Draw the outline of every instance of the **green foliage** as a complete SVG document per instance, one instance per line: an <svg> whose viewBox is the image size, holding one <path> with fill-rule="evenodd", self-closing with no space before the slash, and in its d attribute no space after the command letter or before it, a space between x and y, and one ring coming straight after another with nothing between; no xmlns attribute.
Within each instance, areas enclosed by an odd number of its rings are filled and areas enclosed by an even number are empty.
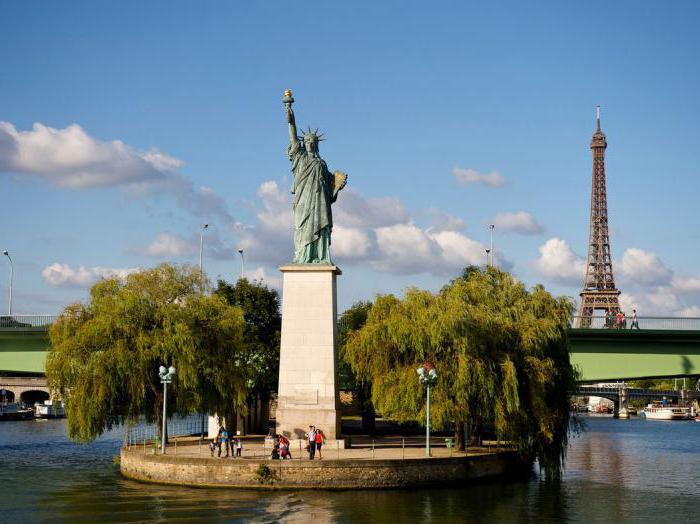
<svg viewBox="0 0 700 524"><path fill-rule="evenodd" d="M199 411L226 413L243 405L246 393L247 369L241 365L244 324L242 310L230 306L218 295L209 296L201 292L207 284L196 268L163 265L129 275L125 282L115 279L104 280L92 286L88 303L69 305L50 328L51 350L47 357L46 370L49 386L59 391L66 405L69 437L83 441L90 441L115 424L136 421L142 414L148 422L161 421L163 396L158 371L160 365L177 367L177 375L168 390L168 410L183 414Z"/></svg>
<svg viewBox="0 0 700 524"><path fill-rule="evenodd" d="M492 267L485 271L468 267L464 273L436 294L410 288L403 299L390 295L377 296L362 328L349 333L344 355L358 379L372 381L372 399L377 410L385 416L401 421L425 420L425 393L419 385L416 368L426 362L434 363L439 375L437 386L431 389L431 424L441 428L453 426L458 430L468 421L477 431L486 425L493 426L499 438L509 440L525 454L536 457L551 476L559 475L565 453L569 420L568 398L576 377L569 361L566 327L573 312L573 302L567 298L553 298L541 285L528 290L509 274Z"/></svg>
<svg viewBox="0 0 700 524"><path fill-rule="evenodd" d="M233 285L219 279L214 293L222 298L230 305L239 307L243 312L245 326L243 338L244 342L242 359L249 371L249 393L257 393L266 394L277 389L279 370L279 361L281 322L280 303L278 293L261 282L251 282L245 278L241 278Z"/></svg>
<svg viewBox="0 0 700 524"><path fill-rule="evenodd" d="M359 329L363 326L366 321L368 313L372 304L368 301L361 301L354 304L344 312L340 316L338 320L338 347L339 367L338 371L340 384L345 388L352 389L356 389L360 383L356 379L349 362L345 354L345 350L349 333Z"/></svg>
<svg viewBox="0 0 700 524"><path fill-rule="evenodd" d="M255 474L259 483L264 484L273 484L276 479L276 475L275 474L270 467L263 463L262 463L255 469Z"/></svg>

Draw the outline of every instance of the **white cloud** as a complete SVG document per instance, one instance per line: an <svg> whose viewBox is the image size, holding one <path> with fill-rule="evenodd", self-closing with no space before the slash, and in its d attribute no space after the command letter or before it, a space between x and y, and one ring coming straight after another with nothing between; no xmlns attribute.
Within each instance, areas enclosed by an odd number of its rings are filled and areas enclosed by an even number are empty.
<svg viewBox="0 0 700 524"><path fill-rule="evenodd" d="M280 276L272 276L268 275L263 267L258 267L251 270L245 270L244 275L249 281L258 281L263 283L276 290L281 291L282 287L282 280Z"/></svg>
<svg viewBox="0 0 700 524"><path fill-rule="evenodd" d="M437 232L422 229L412 223L389 226L375 229L379 255L370 262L377 270L394 273L429 273L446 276L455 275L467 265L483 265L486 259L485 246L456 231L441 231ZM511 264L497 255L495 261L500 267L510 268Z"/></svg>
<svg viewBox="0 0 700 524"><path fill-rule="evenodd" d="M218 216L228 221L232 220L224 200L210 188L203 186L198 188L189 180L177 172L184 162L154 148L147 151L139 151L119 140L103 141L89 135L76 123L59 130L36 122L30 131L18 131L14 125L8 122L0 122L0 173L39 177L57 186L75 189L121 187L135 197L165 193L172 195L181 207L196 216Z"/></svg>
<svg viewBox="0 0 700 524"><path fill-rule="evenodd" d="M358 228L350 228L339 226L334 226L332 240L332 249L333 255L341 258L354 259L360 259L364 258L369 254L372 244L368 233Z"/></svg>
<svg viewBox="0 0 700 524"><path fill-rule="evenodd" d="M465 226L461 219L431 210L426 211L437 218L438 225L425 228L415 225L399 199L391 197L383 198L368 198L355 191L343 190L334 209L334 226L331 251L334 261L340 265L362 263L380 272L408 274L415 273L430 273L449 276L455 275L468 264L483 265L485 261L485 247L458 231ZM234 228L248 260L266 265L277 265L290 260L293 255L293 216L291 200L279 187L275 180L262 183L258 191L259 202L257 206L256 222L250 225L236 224ZM495 259L500 267L511 268L510 263L498 252Z"/></svg>
<svg viewBox="0 0 700 524"><path fill-rule="evenodd" d="M677 311L678 316L685 317L689 317L700 318L700 306L695 305L683 308Z"/></svg>
<svg viewBox="0 0 700 524"><path fill-rule="evenodd" d="M465 227L465 222L462 218L451 215L437 208L430 208L425 210L425 214L430 218L431 223L430 230L435 232L442 231L462 231Z"/></svg>
<svg viewBox="0 0 700 524"><path fill-rule="evenodd" d="M486 174L482 174L475 170L470 168L466 169L460 168L454 168L452 172L453 177L461 184L465 185L477 183L493 187L503 186L506 182L506 179L497 171L492 171Z"/></svg>
<svg viewBox="0 0 700 524"><path fill-rule="evenodd" d="M234 232L239 238L239 247L243 249L248 260L275 265L290 261L293 257L293 242L294 222L291 198L280 190L276 181L268 181L261 184L257 193L260 204L256 212L256 222L251 225L236 223L233 227Z"/></svg>
<svg viewBox="0 0 700 524"><path fill-rule="evenodd" d="M70 125L63 129L55 129L36 122L31 131L19 131L10 122L0 122L0 171L39 176L57 185L78 188L131 184L167 178L182 165L181 161L154 149L146 152L137 151L121 141L104 142L91 137L77 124Z"/></svg>
<svg viewBox="0 0 700 524"><path fill-rule="evenodd" d="M144 249L144 254L148 256L159 257L176 257L190 255L196 252L197 248L196 243L191 240L186 239L180 236L167 233L160 233L153 242L152 242Z"/></svg>
<svg viewBox="0 0 700 524"><path fill-rule="evenodd" d="M545 277L561 283L573 285L576 284L582 284L585 276L585 264L584 259L575 254L564 240L557 238L551 238L539 247L540 256L534 262L534 266L539 273Z"/></svg>
<svg viewBox="0 0 700 524"><path fill-rule="evenodd" d="M672 280L672 286L677 292L685 294L686 293L695 293L700 292L700 277L684 277L674 276Z"/></svg>
<svg viewBox="0 0 700 524"><path fill-rule="evenodd" d="M661 285L669 283L672 277L672 273L663 263L655 253L636 248L628 248L624 253L621 265L623 276L637 284L654 285Z"/></svg>
<svg viewBox="0 0 700 524"><path fill-rule="evenodd" d="M627 293L625 292L620 295L620 304L624 312L630 312L635 308L639 316L648 316L661 315L676 316L683 307L678 298L671 289L664 287L658 287L650 290L642 290L636 293Z"/></svg>
<svg viewBox="0 0 700 524"><path fill-rule="evenodd" d="M409 216L400 200L394 197L368 198L350 188L346 188L341 193L333 209L335 223L341 224L345 227L353 227L357 228L366 227L374 228L393 225L399 223L405 223L409 221Z"/></svg>
<svg viewBox="0 0 700 524"><path fill-rule="evenodd" d="M500 213L495 216L492 222L498 230L509 231L526 235L532 235L544 232L544 227L536 221L536 220L531 214L523 211L511 212Z"/></svg>
<svg viewBox="0 0 700 524"><path fill-rule="evenodd" d="M129 274L138 270L138 268L112 268L96 266L94 267L87 267L80 265L75 269L67 264L55 263L45 267L42 271L42 276L50 285L55 286L89 287L100 279L117 277L124 280Z"/></svg>

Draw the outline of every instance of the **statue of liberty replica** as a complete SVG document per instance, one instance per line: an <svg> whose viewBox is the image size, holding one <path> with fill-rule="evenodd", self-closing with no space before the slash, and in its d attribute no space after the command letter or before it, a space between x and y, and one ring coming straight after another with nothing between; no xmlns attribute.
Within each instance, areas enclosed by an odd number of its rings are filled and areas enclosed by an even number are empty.
<svg viewBox="0 0 700 524"><path fill-rule="evenodd" d="M294 264L321 264L332 265L330 254L331 235L333 226L331 204L335 202L339 192L346 185L347 175L339 171L332 174L319 153L319 142L323 140L322 136L309 128L301 138L297 135L297 129L292 105L294 101L291 91L287 90L284 94L283 101L289 126L290 141L288 153L294 178L292 190L294 197L295 245Z"/></svg>
<svg viewBox="0 0 700 524"><path fill-rule="evenodd" d="M292 192L294 196L295 250L293 263L280 267L283 276L282 321L280 345L280 358L276 420L277 432L293 440L292 449L305 443L305 430L312 423L323 432L332 447L345 447L345 440L340 436L341 424L337 364L337 278L343 272L331 262L330 248L333 223L331 206L346 183L347 176L341 172L331 173L319 153L320 135L310 128L299 138L292 108L293 99L291 91L287 90L283 98L289 129L290 140L288 153L294 178Z"/></svg>

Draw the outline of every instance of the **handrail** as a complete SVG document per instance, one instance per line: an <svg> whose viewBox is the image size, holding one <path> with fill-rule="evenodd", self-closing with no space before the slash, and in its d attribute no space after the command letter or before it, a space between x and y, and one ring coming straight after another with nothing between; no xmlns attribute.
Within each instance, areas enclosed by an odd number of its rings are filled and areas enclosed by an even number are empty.
<svg viewBox="0 0 700 524"><path fill-rule="evenodd" d="M0 329L17 328L15 329L29 328L46 327L55 321L58 315L48 314L37 314L31 315L16 314L12 315L0 315Z"/></svg>
<svg viewBox="0 0 700 524"><path fill-rule="evenodd" d="M638 316L635 325L634 318L628 315L623 317L621 321L614 316L607 318L604 316L573 316L571 324L571 328L594 329L603 329L620 330L624 329L657 330L696 330L700 331L700 317L674 317L662 316L646 317Z"/></svg>

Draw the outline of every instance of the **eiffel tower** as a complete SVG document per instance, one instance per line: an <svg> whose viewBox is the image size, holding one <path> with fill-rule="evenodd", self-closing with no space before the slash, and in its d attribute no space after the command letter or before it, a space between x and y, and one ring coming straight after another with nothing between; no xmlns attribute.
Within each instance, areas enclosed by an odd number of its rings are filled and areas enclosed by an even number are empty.
<svg viewBox="0 0 700 524"><path fill-rule="evenodd" d="M620 292L616 287L613 273L608 226L605 162L606 137L600 127L600 106L596 110L597 128L592 137L590 146L593 158L591 203L588 253L586 261L586 272L583 288L580 294L581 299L577 327L589 327L595 310L602 310L606 312L619 310L619 298Z"/></svg>

